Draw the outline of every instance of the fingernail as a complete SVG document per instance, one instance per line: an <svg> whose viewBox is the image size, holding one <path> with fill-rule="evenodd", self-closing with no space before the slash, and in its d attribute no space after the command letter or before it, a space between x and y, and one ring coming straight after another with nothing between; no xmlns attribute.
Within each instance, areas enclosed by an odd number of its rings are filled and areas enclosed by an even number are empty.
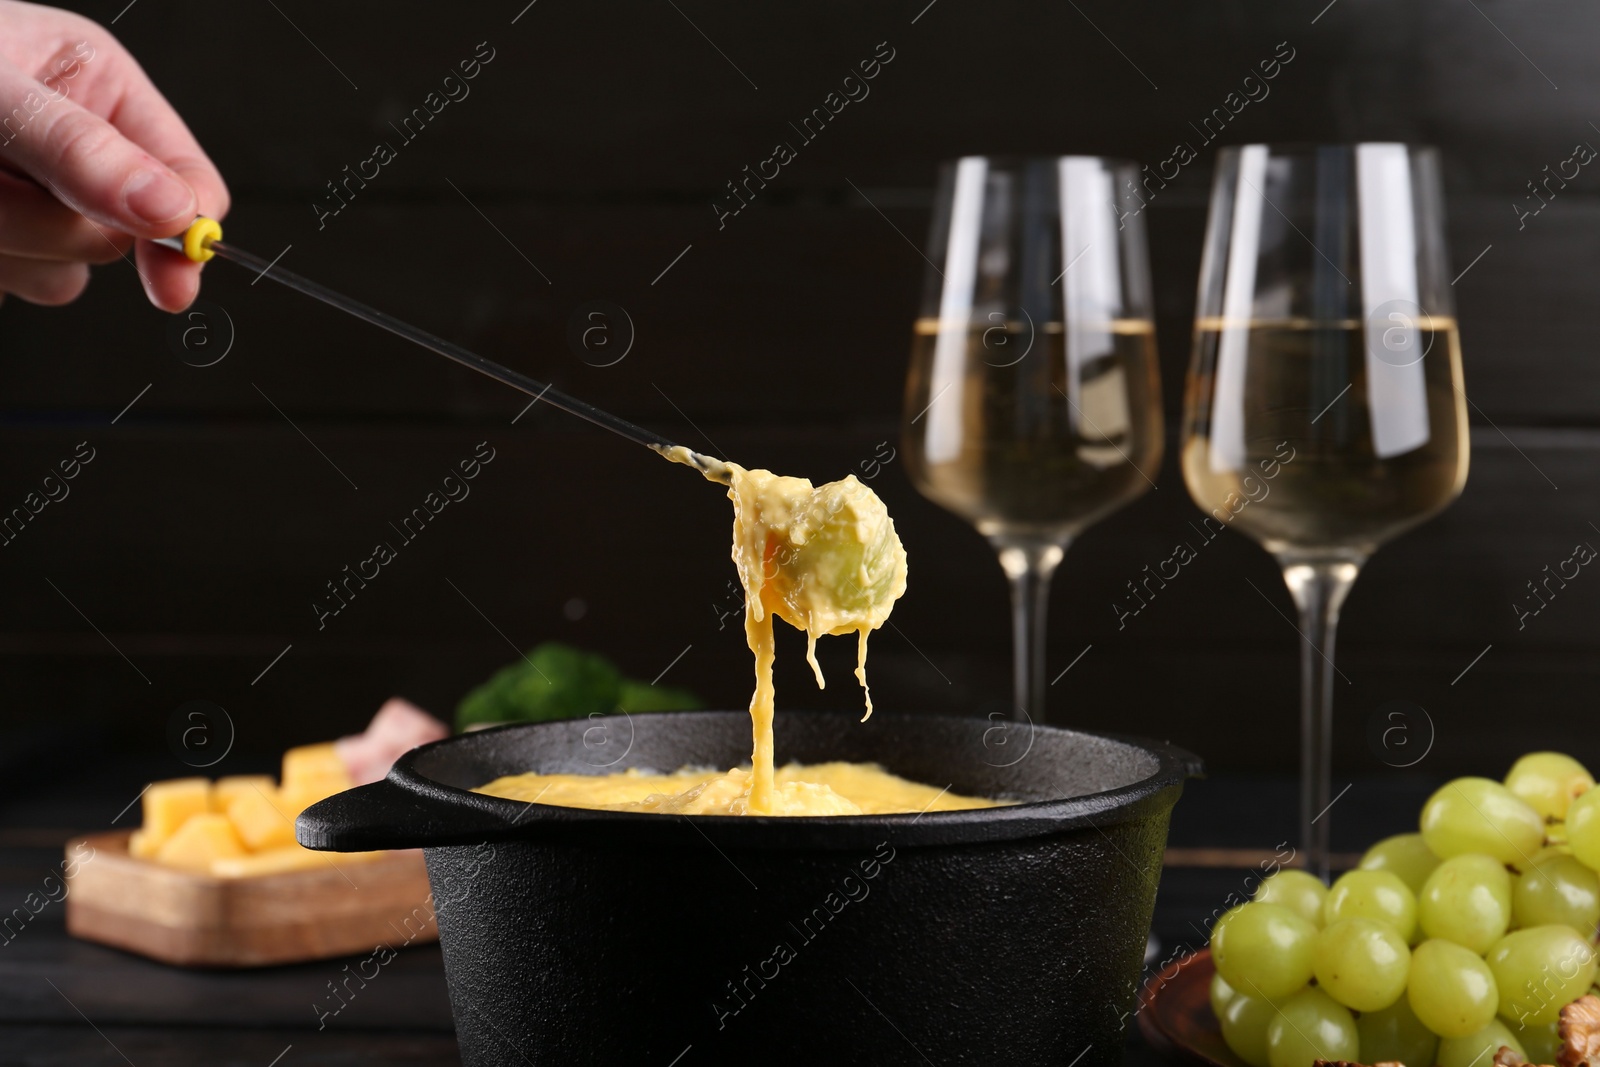
<svg viewBox="0 0 1600 1067"><path fill-rule="evenodd" d="M124 199L128 209L148 223L157 224L168 222L193 212L195 208L194 193L188 185L177 178L163 172L147 170L138 173L128 180L124 190Z"/></svg>

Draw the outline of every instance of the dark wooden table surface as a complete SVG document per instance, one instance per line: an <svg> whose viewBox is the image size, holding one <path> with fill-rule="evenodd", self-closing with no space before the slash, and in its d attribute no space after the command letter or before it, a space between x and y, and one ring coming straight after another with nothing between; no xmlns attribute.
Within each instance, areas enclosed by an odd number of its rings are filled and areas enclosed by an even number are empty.
<svg viewBox="0 0 1600 1067"><path fill-rule="evenodd" d="M346 959L244 972L182 970L67 937L60 903L49 904L24 926L6 926L0 940L0 1066L56 1067L130 1063L142 1067L301 1067L308 1064L458 1064L439 949L435 946L410 948L321 1028L314 1002L327 1000L326 988ZM1251 849L1267 858L1292 834L1293 784L1284 778L1226 777L1193 783L1175 812L1168 868L1164 873L1154 925L1162 959L1202 946L1210 919L1253 884ZM123 800L70 783L0 805L0 904L5 914L43 884L69 834L102 827ZM1336 846L1352 851L1380 835L1409 829L1431 783L1426 779L1396 776L1356 780L1335 806ZM1153 1066L1162 1059L1139 1038L1133 1017L1129 1017L1127 1063Z"/></svg>

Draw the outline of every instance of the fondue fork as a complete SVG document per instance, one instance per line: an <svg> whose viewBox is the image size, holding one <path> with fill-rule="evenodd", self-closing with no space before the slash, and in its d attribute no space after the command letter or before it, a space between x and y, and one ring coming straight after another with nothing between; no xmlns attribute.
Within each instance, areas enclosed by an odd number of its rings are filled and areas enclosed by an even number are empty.
<svg viewBox="0 0 1600 1067"><path fill-rule="evenodd" d="M154 242L180 252L195 262L204 262L216 256L257 272L257 278L266 277L392 333L404 339L560 409L646 447L674 461L693 466L709 479L727 484L732 476L724 462L678 445L659 434L646 429L444 339L276 265L276 260L269 261L221 241L221 227L217 221L200 215L183 234Z"/></svg>

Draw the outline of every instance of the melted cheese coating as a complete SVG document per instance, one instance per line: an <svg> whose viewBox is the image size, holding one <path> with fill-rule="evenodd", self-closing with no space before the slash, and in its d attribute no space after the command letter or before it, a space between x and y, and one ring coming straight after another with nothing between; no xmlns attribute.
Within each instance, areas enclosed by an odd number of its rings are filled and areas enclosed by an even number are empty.
<svg viewBox="0 0 1600 1067"><path fill-rule="evenodd" d="M814 653L818 636L856 633L858 644L856 678L862 687L867 719L873 711L865 671L868 633L882 625L906 587L906 555L882 500L853 476L821 486L704 457L679 446L660 450L668 458L697 468L710 480L726 483L735 514L732 555L745 595L747 642L755 658L755 689L750 705L753 749L751 766L722 773L686 768L674 774L651 774L634 770L602 776L525 774L496 779L478 791L511 798L565 806L688 814L833 815L899 813L995 806L993 801L956 795L889 774L877 765L840 763L774 768L773 617L780 618L808 634L807 657L820 688L826 683Z"/></svg>

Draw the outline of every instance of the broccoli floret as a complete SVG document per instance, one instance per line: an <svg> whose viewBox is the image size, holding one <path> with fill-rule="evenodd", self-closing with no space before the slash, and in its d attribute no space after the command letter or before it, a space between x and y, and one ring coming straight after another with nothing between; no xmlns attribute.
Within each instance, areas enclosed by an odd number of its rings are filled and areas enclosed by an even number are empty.
<svg viewBox="0 0 1600 1067"><path fill-rule="evenodd" d="M624 679L618 703L620 710L631 713L679 710L697 710L703 706L697 697L690 691Z"/></svg>
<svg viewBox="0 0 1600 1067"><path fill-rule="evenodd" d="M541 721L620 712L642 712L701 707L694 694L625 679L613 663L604 657L552 641L533 648L525 657L497 671L489 680L469 692L458 705L456 716L457 729L479 724L519 721Z"/></svg>

